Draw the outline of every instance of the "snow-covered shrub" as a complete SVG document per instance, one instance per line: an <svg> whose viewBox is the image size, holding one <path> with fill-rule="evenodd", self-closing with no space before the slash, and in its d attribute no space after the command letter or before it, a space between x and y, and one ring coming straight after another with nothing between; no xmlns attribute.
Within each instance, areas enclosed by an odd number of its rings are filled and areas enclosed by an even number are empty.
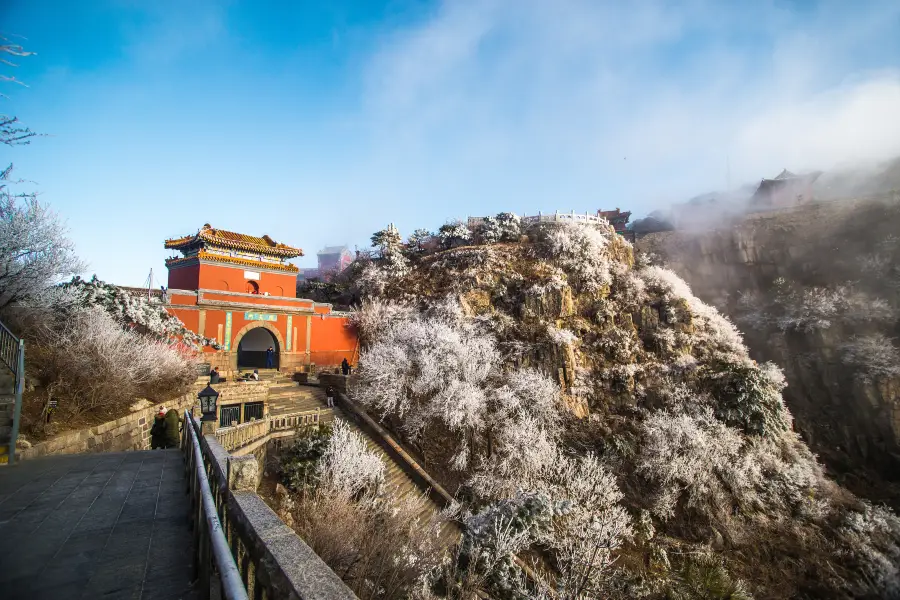
<svg viewBox="0 0 900 600"><path fill-rule="evenodd" d="M735 466L740 464L740 451L744 443L738 431L719 422L709 409L700 409L695 415L664 411L656 411L642 423L643 442L637 469L657 488L652 512L663 520L673 517L677 503L683 498L687 506L709 516L718 515L730 508L729 487L745 484L735 475Z"/></svg>
<svg viewBox="0 0 900 600"><path fill-rule="evenodd" d="M542 244L547 255L563 269L577 288L590 293L597 292L612 283L608 246L611 241L609 231L590 225L557 223L546 228L543 237Z"/></svg>
<svg viewBox="0 0 900 600"><path fill-rule="evenodd" d="M869 335L855 336L848 342L842 346L842 361L854 369L856 377L865 382L870 382L885 378L900 377L900 352L894 345L892 339L881 333L874 333Z"/></svg>
<svg viewBox="0 0 900 600"><path fill-rule="evenodd" d="M467 244L471 239L471 232L466 224L459 220L446 223L440 227L437 234L444 248L451 248Z"/></svg>
<svg viewBox="0 0 900 600"><path fill-rule="evenodd" d="M478 591L486 592L490 597L506 600L526 600L530 597L520 570L515 561L516 554L528 547L538 538L545 537L557 508L543 495L532 493L521 493L493 504L466 520L463 538L457 554L455 567L441 583L452 591L452 597L466 598L471 597Z"/></svg>
<svg viewBox="0 0 900 600"><path fill-rule="evenodd" d="M900 597L900 528L900 520L890 510L863 502L861 511L848 511L844 516L841 530L846 546L845 554L857 562L866 576L854 591L861 597L872 597L893 598Z"/></svg>
<svg viewBox="0 0 900 600"><path fill-rule="evenodd" d="M741 320L757 327L771 327L786 331L790 330L808 332L830 328L836 323L859 323L894 319L896 313L885 300L871 297L849 284L827 287L804 287L783 278L774 280L772 292L767 295L756 293L744 293L740 300Z"/></svg>
<svg viewBox="0 0 900 600"><path fill-rule="evenodd" d="M358 368L359 382L354 394L361 402L383 414L390 414L404 420L403 430L414 437L430 420L437 420L453 431L470 433L484 429L487 405L486 381L497 367L499 356L493 338L478 332L469 324L449 319L415 314L386 324L377 338L361 355Z"/></svg>
<svg viewBox="0 0 900 600"><path fill-rule="evenodd" d="M786 384L782 371L773 363L766 363L759 365L743 360L736 362L722 360L706 366L702 369L702 377L715 399L715 413L718 418L727 424L741 429L748 434L773 437L790 428L791 418L785 406L781 393Z"/></svg>
<svg viewBox="0 0 900 600"><path fill-rule="evenodd" d="M293 499L291 514L295 530L320 558L340 576L358 598L372 600L402 598L433 598L428 594L433 573L447 562L440 530L445 521L441 514L431 514L428 497L412 494L401 499L387 495L367 498L361 502L335 493L324 487Z"/></svg>
<svg viewBox="0 0 900 600"><path fill-rule="evenodd" d="M63 294L70 301L64 309L50 309L41 312L28 327L29 358L27 365L29 376L39 382L48 400L52 398L59 400L58 413L64 418L88 411L121 411L139 398L165 400L185 392L196 376L193 354L184 347L174 346L129 328L125 330L105 308L97 305L83 306L75 292L69 291Z"/></svg>
<svg viewBox="0 0 900 600"><path fill-rule="evenodd" d="M633 330L618 327L614 327L604 332L598 342L598 347L610 358L620 363L626 363L630 362L637 352L640 345L640 341L636 337Z"/></svg>
<svg viewBox="0 0 900 600"><path fill-rule="evenodd" d="M53 290L44 297L44 303L50 311L69 310L75 307L100 306L110 314L122 327L126 327L143 336L149 336L169 344L182 343L197 351L203 346L220 347L215 340L203 337L186 328L179 319L167 311L163 302L158 297L148 297L145 293L137 294L114 285L103 282L95 276L89 281L77 277Z"/></svg>
<svg viewBox="0 0 900 600"><path fill-rule="evenodd" d="M558 346L567 346L576 343L578 340L578 336L568 329L561 329L556 327L552 324L547 324L547 334L552 343Z"/></svg>
<svg viewBox="0 0 900 600"><path fill-rule="evenodd" d="M365 441L360 434L352 430L348 424L341 420L336 420L332 427L331 435L319 462L319 483L337 495L349 498L357 497L363 491L376 492L384 482L385 468L381 458L367 447Z"/></svg>
<svg viewBox="0 0 900 600"><path fill-rule="evenodd" d="M746 358L747 352L740 334L731 321L722 315L714 308L695 297L687 284L671 270L656 266L650 266L637 272L644 281L646 292L660 296L670 310L676 303L683 302L691 313L693 329L693 340L701 351L708 353L717 353ZM671 316L666 319L672 321Z"/></svg>

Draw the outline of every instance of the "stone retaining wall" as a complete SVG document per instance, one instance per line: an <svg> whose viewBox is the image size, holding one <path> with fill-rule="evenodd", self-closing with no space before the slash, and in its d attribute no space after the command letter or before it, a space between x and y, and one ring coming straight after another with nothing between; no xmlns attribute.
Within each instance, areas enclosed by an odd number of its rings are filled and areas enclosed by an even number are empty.
<svg viewBox="0 0 900 600"><path fill-rule="evenodd" d="M85 429L65 433L44 442L38 443L27 449L17 450L17 460L26 460L48 455L93 452L108 452L150 449L150 431L155 415L162 406L179 411L195 406L198 402L196 392L191 392L176 399L133 412L118 419Z"/></svg>
<svg viewBox="0 0 900 600"><path fill-rule="evenodd" d="M196 406L199 413L197 393L206 386L207 378L198 378L198 383L193 384L191 392L168 402L158 404L133 412L118 419L80 430L67 432L46 441L35 444L31 448L16 450L17 460L27 460L47 455L92 452L108 452L150 449L150 429L153 423L154 417L162 406L180 411ZM218 402L219 406L267 400L268 394L269 382L229 382L213 385L220 394Z"/></svg>

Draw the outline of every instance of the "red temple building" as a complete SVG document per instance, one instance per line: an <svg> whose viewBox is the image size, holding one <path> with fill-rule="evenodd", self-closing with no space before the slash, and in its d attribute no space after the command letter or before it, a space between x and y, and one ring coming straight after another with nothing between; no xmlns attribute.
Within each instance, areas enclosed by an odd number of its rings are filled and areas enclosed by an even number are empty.
<svg viewBox="0 0 900 600"><path fill-rule="evenodd" d="M356 335L349 325L349 314L333 311L331 305L296 297L297 268L286 260L304 255L301 249L277 243L268 236L257 237L213 228L208 223L195 234L165 241L165 248L178 251L182 254L168 259L168 310L182 321L188 329L217 341L222 349L204 348L205 357L211 365L227 370L265 367L267 347L273 347L276 355L275 366L284 371L294 371L311 364L328 367L340 364L343 359L355 362L358 347Z"/></svg>

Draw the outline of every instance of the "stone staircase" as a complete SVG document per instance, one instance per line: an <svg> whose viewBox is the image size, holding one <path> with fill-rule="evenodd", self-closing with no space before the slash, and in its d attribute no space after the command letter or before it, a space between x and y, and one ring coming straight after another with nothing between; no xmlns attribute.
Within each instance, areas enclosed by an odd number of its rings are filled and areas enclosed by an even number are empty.
<svg viewBox="0 0 900 600"><path fill-rule="evenodd" d="M303 410L321 409L321 423L330 423L336 418L340 418L349 424L351 428L362 436L368 448L381 458L386 467L385 480L389 492L397 501L420 496L426 491L413 478L402 465L389 454L375 436L359 425L351 415L338 407L331 409L327 407L324 389L316 386L299 385L288 380L288 384L279 382L269 388L269 416L277 416ZM422 523L426 523L442 508L429 496L417 515ZM456 541L459 532L458 528L450 523L441 528L441 539L448 545Z"/></svg>

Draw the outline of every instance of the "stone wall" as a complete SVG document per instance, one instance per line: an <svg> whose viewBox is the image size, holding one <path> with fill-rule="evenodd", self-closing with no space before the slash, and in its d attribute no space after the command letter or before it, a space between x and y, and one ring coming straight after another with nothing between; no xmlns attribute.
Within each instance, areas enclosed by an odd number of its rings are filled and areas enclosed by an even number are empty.
<svg viewBox="0 0 900 600"><path fill-rule="evenodd" d="M196 392L192 392L173 400L133 412L118 419L85 429L65 433L44 442L38 443L27 449L17 450L17 460L26 460L53 454L69 454L91 452L108 452L150 449L150 430L155 416L163 405L172 410L182 411L194 407L198 403Z"/></svg>
<svg viewBox="0 0 900 600"><path fill-rule="evenodd" d="M153 423L154 417L162 406L180 411L194 407L199 412L197 394L206 384L206 379L202 377L202 382L193 385L191 392L168 402L157 404L130 413L116 420L80 430L67 432L46 441L35 444L31 448L17 450L17 460L26 460L53 454L69 454L89 452L108 452L150 449L150 429ZM248 402L267 401L269 382L228 382L213 386L220 394L218 406Z"/></svg>

